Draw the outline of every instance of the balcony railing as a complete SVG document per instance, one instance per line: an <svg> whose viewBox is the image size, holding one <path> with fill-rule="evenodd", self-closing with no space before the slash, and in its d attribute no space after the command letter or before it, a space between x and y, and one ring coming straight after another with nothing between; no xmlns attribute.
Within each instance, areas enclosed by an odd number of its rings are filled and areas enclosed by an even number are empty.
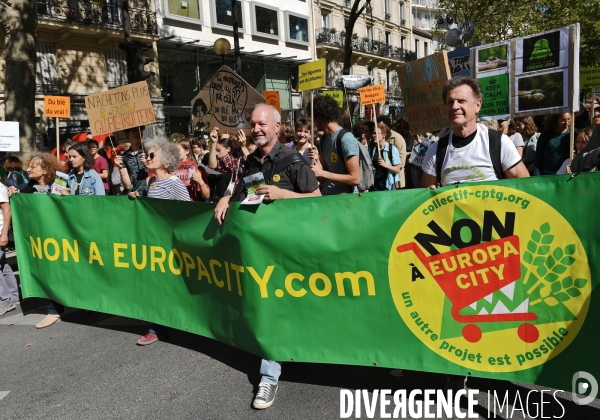
<svg viewBox="0 0 600 420"><path fill-rule="evenodd" d="M366 53L399 60L404 61L409 61L417 58L414 52L401 48L395 47L388 45L384 42L376 40L372 41L368 39L358 37L352 39L352 48L354 51L358 51ZM345 32L332 32L328 29L318 29L316 32L316 43L328 45L341 48L344 48L345 42Z"/></svg>
<svg viewBox="0 0 600 420"><path fill-rule="evenodd" d="M55 78L43 77L45 78L36 78L36 93L51 94L57 94L61 93L60 90L60 83L59 79Z"/></svg>
<svg viewBox="0 0 600 420"><path fill-rule="evenodd" d="M351 0L344 0L343 3L344 6L347 7L351 7Z"/></svg>
<svg viewBox="0 0 600 420"><path fill-rule="evenodd" d="M384 16L384 17L386 21L390 21L391 19L391 13L387 13L387 11Z"/></svg>
<svg viewBox="0 0 600 420"><path fill-rule="evenodd" d="M119 29L123 29L123 21L122 10L117 4L117 0L107 0L103 5L92 0L37 0L37 13L38 17L55 20L94 26L98 26ZM151 0L149 6L145 9L129 8L129 19L132 32L154 35L158 34L156 15L155 11L149 10L154 8L154 4Z"/></svg>

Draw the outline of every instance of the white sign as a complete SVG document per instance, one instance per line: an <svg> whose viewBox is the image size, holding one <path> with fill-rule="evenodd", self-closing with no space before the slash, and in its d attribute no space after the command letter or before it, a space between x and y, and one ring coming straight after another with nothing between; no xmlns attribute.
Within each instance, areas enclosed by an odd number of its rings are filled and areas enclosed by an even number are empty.
<svg viewBox="0 0 600 420"><path fill-rule="evenodd" d="M20 151L19 136L19 123L12 121L0 121L0 151L5 152L16 152Z"/></svg>

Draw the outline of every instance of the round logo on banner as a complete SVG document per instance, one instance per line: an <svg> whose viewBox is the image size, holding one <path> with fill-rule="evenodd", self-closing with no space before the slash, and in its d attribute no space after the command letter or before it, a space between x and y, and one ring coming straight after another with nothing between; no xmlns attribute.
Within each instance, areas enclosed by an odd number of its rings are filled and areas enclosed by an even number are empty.
<svg viewBox="0 0 600 420"><path fill-rule="evenodd" d="M402 319L419 340L440 356L465 368L491 372L509 372L523 370L542 364L561 353L574 340L586 318L591 290L591 275L585 250L577 234L564 217L544 201L515 189L498 186L467 186L446 191L423 203L404 223L396 236L390 253L389 270L390 285L395 305Z"/></svg>

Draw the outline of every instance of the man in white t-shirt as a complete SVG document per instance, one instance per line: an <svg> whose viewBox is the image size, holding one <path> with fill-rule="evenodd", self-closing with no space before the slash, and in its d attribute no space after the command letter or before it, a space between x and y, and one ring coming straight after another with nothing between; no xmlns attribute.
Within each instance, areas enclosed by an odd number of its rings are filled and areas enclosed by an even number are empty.
<svg viewBox="0 0 600 420"><path fill-rule="evenodd" d="M476 79L469 77L455 77L447 82L443 89L442 96L446 106L447 117L452 128L440 174L440 182L442 186L463 182L486 181L498 180L490 153L490 144L487 127L477 124L477 116L482 104L482 93L481 86ZM512 142L506 135L501 135L500 158L501 168L506 178L529 177L528 172ZM421 180L421 187L435 187L438 182L436 160L437 150L440 142L435 142L428 150L423 163L423 176Z"/></svg>
<svg viewBox="0 0 600 420"><path fill-rule="evenodd" d="M17 281L11 268L6 261L5 248L8 242L8 233L11 221L11 211L7 189L4 185L0 183L0 316L15 309L15 305L18 301L18 296Z"/></svg>

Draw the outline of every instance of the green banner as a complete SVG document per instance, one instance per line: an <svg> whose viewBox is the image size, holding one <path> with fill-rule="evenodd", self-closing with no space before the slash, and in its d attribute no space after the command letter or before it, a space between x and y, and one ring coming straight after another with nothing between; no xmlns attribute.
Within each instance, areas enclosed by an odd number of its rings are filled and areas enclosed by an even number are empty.
<svg viewBox="0 0 600 420"><path fill-rule="evenodd" d="M581 174L568 183L568 175L446 187L433 191L425 189L284 200L258 206L233 206L223 227L212 220L213 205L148 199L129 200L121 197L18 195L13 198L14 228L24 297L48 297L66 305L149 321L209 337L272 360L375 366L458 374L535 383L569 390L574 372L586 371L600 378L600 366L597 362L598 334L593 321L600 319L600 297L591 291L598 285L599 237L593 226L593 210L598 205L597 174Z"/></svg>

